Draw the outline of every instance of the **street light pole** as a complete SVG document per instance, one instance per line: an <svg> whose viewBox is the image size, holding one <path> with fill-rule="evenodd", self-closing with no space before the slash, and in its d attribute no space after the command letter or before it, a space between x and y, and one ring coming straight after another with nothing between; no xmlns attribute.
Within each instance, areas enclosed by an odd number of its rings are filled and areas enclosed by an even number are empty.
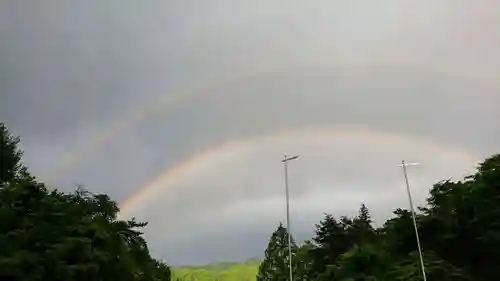
<svg viewBox="0 0 500 281"><path fill-rule="evenodd" d="M284 163L285 181L286 203L286 221L288 237L288 242L289 264L289 275L290 281L293 281L292 262L291 240L291 231L290 222L289 203L289 199L288 178L288 170L287 165L288 161L296 159L300 156L297 155L292 157L289 157L285 155L283 160L281 161Z"/></svg>
<svg viewBox="0 0 500 281"><path fill-rule="evenodd" d="M398 166L402 167L405 179L406 187L408 195L409 201L410 206L412 214L413 224L416 238L418 250L420 259L422 275L423 277L423 281L426 281L426 276L424 262L420 243L417 225L416 221L416 217L414 207L411 193L409 183L406 166L415 166L420 164L418 163L407 163L406 164L404 160L402 160L402 164Z"/></svg>

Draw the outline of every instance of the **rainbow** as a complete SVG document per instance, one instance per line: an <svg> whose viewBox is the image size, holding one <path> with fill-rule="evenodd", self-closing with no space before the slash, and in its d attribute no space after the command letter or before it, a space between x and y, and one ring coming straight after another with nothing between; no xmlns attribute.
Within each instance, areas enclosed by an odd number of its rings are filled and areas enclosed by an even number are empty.
<svg viewBox="0 0 500 281"><path fill-rule="evenodd" d="M246 73L237 73L230 79L219 81L200 81L197 86L187 89L178 89L171 92L177 94L166 96L147 104L131 114L127 114L122 118L104 130L90 138L84 145L70 152L57 166L49 180L54 179L74 166L88 155L97 150L116 135L168 110L184 103L190 102L197 98L206 97L219 87L240 83L246 79L257 79L263 77L276 77L288 73L300 73L312 70L337 70L342 74L355 72L353 67L333 67L329 65L317 65L311 66L305 65L298 67L293 66L279 67L268 67L260 69L251 69ZM357 135L361 138L370 138L381 142L390 140L404 142L423 142L432 147L436 148L449 149L449 145L444 145L428 140L415 138L411 136L392 132L375 132L366 128L355 127L334 127L306 128L302 130L291 130L270 135L266 135L228 141L217 146L209 148L200 154L190 156L171 168L166 169L152 180L140 185L135 193L121 203L122 209L121 214L127 214L132 211L145 200L159 191L167 188L181 178L184 173L199 163L206 161L225 151L235 151L244 146L268 140L308 135L314 137L327 135L332 136L347 134ZM452 69L440 69L435 71L435 75L453 75L472 80L479 83L497 86L499 81L463 72L456 72L462 70ZM476 161L468 152L461 148L456 148L457 152L471 159L471 163ZM423 70L429 72L428 67L412 68L416 71ZM370 73L370 68L365 67L364 72ZM382 66L377 66L376 70L380 70ZM222 90L221 95L228 94Z"/></svg>
<svg viewBox="0 0 500 281"><path fill-rule="evenodd" d="M354 72L354 68L345 66L335 68L330 65L316 65L289 66L277 67L270 66L260 69L251 69L243 73L237 73L233 78L220 81L202 81L198 83L198 86L187 89L176 89L171 92L177 95L168 95L153 101L147 104L136 111L125 115L125 117L118 120L99 133L91 137L82 145L70 151L60 162L53 171L49 177L49 182L57 178L69 170L87 156L100 149L104 144L117 135L124 131L135 127L142 122L177 106L211 94L213 90L219 87L238 83L246 79L257 79L261 77L276 77L288 73L295 73L306 72L310 70L337 70L341 73L350 73ZM441 69L435 71L436 75L453 75L476 81L479 83L491 85L498 85L498 80L492 80L479 75L468 73L455 69ZM369 67L365 66L363 71L368 73L376 67ZM422 66L421 68L412 68L416 71L422 70L429 72L427 67ZM216 94L224 95L229 93L223 91ZM377 66L378 70L385 68L382 66ZM398 66L387 66L393 68Z"/></svg>
<svg viewBox="0 0 500 281"><path fill-rule="evenodd" d="M375 144L396 142L422 146L437 151L443 150L450 151L457 155L465 159L469 159L471 163L475 163L475 159L469 152L462 148L438 143L430 139L420 138L416 138L410 135L398 133L374 131L362 126L319 126L317 127L308 127L296 130L288 130L268 135L255 136L248 138L237 139L209 148L203 152L186 158L179 164L165 170L151 180L141 185L131 196L121 203L121 215L129 216L132 211L147 199L152 197L162 190L167 189L184 177L186 173L201 163L208 163L213 162L213 159L222 154L229 155L234 155L241 151L246 147L260 144L264 142L273 141L280 141L292 138L309 138L322 139L348 136L354 138L368 139Z"/></svg>

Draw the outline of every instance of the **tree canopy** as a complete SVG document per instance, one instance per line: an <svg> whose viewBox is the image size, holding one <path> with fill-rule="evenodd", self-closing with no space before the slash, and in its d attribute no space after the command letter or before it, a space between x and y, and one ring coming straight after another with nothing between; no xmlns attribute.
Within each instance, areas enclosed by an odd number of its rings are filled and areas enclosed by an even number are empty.
<svg viewBox="0 0 500 281"><path fill-rule="evenodd" d="M75 280L118 280L129 281L170 280L170 268L164 263L154 259L150 256L146 242L138 230L147 224L133 220L126 221L117 219L118 205L105 194L96 194L80 189L68 194L49 188L36 180L22 163L22 151L18 149L19 138L12 136L4 124L0 125L0 280L25 281L60 280L68 281Z"/></svg>
<svg viewBox="0 0 500 281"><path fill-rule="evenodd" d="M454 182L449 180L436 183L431 189L426 206L420 207L420 212L417 216L417 223L422 244L425 269L428 280L475 280L488 281L498 280L500 271L500 153L488 158L480 164L475 173L460 181ZM359 215L353 218L341 216L337 219L331 214L326 214L316 227L316 233L307 251L295 256L295 264L306 264L305 271L300 273L302 280L326 281L331 280L406 280L422 280L421 268L410 210L398 209L394 211L394 216L378 229L373 228L368 209L364 204L360 208Z"/></svg>
<svg viewBox="0 0 500 281"><path fill-rule="evenodd" d="M290 267L289 265L290 259L288 244L288 230L280 223L277 229L272 234L267 247L264 258L259 267L257 277L257 281L281 281L288 280ZM292 257L297 253L297 247L292 237L290 237L291 245Z"/></svg>

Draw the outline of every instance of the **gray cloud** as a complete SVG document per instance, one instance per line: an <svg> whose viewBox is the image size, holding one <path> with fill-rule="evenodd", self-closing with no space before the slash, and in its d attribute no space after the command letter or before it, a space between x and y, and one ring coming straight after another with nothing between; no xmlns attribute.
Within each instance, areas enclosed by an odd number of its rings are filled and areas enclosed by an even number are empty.
<svg viewBox="0 0 500 281"><path fill-rule="evenodd" d="M254 142L246 146L222 149L211 157L196 161L178 174L158 182L156 191L126 212L126 216L133 214L139 218L150 221L148 232L151 241L162 241L167 254L170 249L184 255L192 250L188 248L179 251L174 245L180 240L199 243L200 235L190 233L195 225L205 235L211 236L212 228L246 235L247 227L268 230L278 221L284 217L283 171L279 161L281 151L295 151L302 157L291 165L290 172L292 207L292 218L298 222L297 236L303 239L324 212L332 212L337 215L344 214L355 214L360 204L364 202L372 208L374 217L379 224L390 215L390 210L407 205L402 175L396 166L402 157L418 160L425 164L410 171L417 203L423 203L429 188L436 181L450 177L462 177L471 170L474 163L472 156L447 146L434 146L421 141L401 138L388 139L379 136L347 133L339 131L335 134L325 131ZM200 246L199 251L213 251L211 244L206 244L206 248ZM229 254L244 258L247 253L242 251ZM216 250L226 253L223 247Z"/></svg>
<svg viewBox="0 0 500 281"><path fill-rule="evenodd" d="M304 197L314 203L327 195L315 191L330 188L340 193L359 197L330 205L326 202L317 205L325 211L355 213L361 197L371 202L374 215L382 222L394 207L405 205L404 193L383 200L368 191L376 187L388 194L402 182L392 166L405 157L428 163L414 171L416 184L424 189L418 195L422 203L430 183L445 177L460 175L478 160L499 150L500 58L497 51L500 46L500 5L489 1L420 1L411 3L389 0L361 4L336 1L257 1L251 2L216 0L212 1L154 1L138 4L132 1L43 2L9 1L0 3L0 118L21 135L27 163L39 177L67 190L75 183L82 183L91 190L108 193L122 203L140 186L190 157L231 140L271 134L281 131L321 126L362 125L375 132L408 134L410 139L375 142L345 137L316 139L314 134L305 139L297 135L292 140L268 140L232 151L223 159L215 158L205 163L203 172L196 170L183 171L184 176L135 210L133 214L151 222L147 232L154 253L175 263L203 262L225 258L240 258L257 255L265 245L265 238L282 216L278 202L264 214L238 210L239 201L259 207L270 198L282 196L281 167L276 163L283 153L296 151L304 157L294 165L294 200ZM143 111L147 116L138 124L117 132L108 140L77 157L77 161L52 178L53 172L66 157L141 109L154 105L158 110ZM303 214L295 213L297 238L306 237L323 211L303 202ZM160 99L179 98L181 102L160 107ZM251 231L240 225L237 221L250 221ZM200 232L195 223L205 224L207 230ZM428 139L441 145L433 146L419 139ZM242 247L242 233L249 246Z"/></svg>

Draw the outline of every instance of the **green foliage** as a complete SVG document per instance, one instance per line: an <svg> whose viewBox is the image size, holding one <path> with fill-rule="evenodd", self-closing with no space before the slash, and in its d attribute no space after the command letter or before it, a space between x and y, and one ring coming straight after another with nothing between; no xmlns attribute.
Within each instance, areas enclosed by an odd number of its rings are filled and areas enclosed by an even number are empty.
<svg viewBox="0 0 500 281"><path fill-rule="evenodd" d="M430 280L457 281L462 281L475 280L470 278L467 273L439 257L436 253L429 249L424 256L424 261L427 279ZM389 280L410 280L408 281L417 280L422 280L422 274L418 252L411 252L406 257L392 263L386 275Z"/></svg>
<svg viewBox="0 0 500 281"><path fill-rule="evenodd" d="M292 261L293 261L294 273L296 280L302 281L309 280L309 276L312 269L312 264L310 259L308 258L313 250L315 249L315 245L311 241L307 240L299 247L298 247L295 255Z"/></svg>
<svg viewBox="0 0 500 281"><path fill-rule="evenodd" d="M0 187L1 187L10 182L22 180L29 180L33 179L28 173L26 168L21 161L23 153L18 147L20 139L12 135L7 128L4 123L0 123Z"/></svg>
<svg viewBox="0 0 500 281"><path fill-rule="evenodd" d="M288 244L288 230L280 223L277 229L272 234L267 247L264 258L259 267L257 277L257 281L276 281L287 280L287 276L289 275L290 265L289 267L290 258ZM292 259L297 251L297 246L291 236L290 242L291 240Z"/></svg>
<svg viewBox="0 0 500 281"><path fill-rule="evenodd" d="M476 173L458 182L446 181L435 184L430 193L427 206L419 208L423 212L416 217L422 247L427 280L490 281L496 280L500 274L500 179L500 153L485 160L478 168ZM332 214L325 214L324 218L316 225L315 237L298 249L294 257L295 279L320 281L339 280L346 281L375 280L383 281L402 280L407 281L422 280L421 262L418 253L411 211L400 209L394 210L394 217L390 219L379 229L373 228L368 208L362 204L358 216L353 218L343 217L336 219ZM287 273L282 270L275 270L272 277L265 280L288 280Z"/></svg>
<svg viewBox="0 0 500 281"><path fill-rule="evenodd" d="M12 137L4 125L0 123L0 149L1 153L0 184L0 280L62 280L66 281L77 280L118 280L129 281L170 280L170 267L151 258L145 241L137 229L147 224L134 221L122 221L116 219L119 211L118 205L106 195L91 193L81 189L69 195L55 190L50 190L29 175L26 168L21 163L22 152L17 148L18 138Z"/></svg>

